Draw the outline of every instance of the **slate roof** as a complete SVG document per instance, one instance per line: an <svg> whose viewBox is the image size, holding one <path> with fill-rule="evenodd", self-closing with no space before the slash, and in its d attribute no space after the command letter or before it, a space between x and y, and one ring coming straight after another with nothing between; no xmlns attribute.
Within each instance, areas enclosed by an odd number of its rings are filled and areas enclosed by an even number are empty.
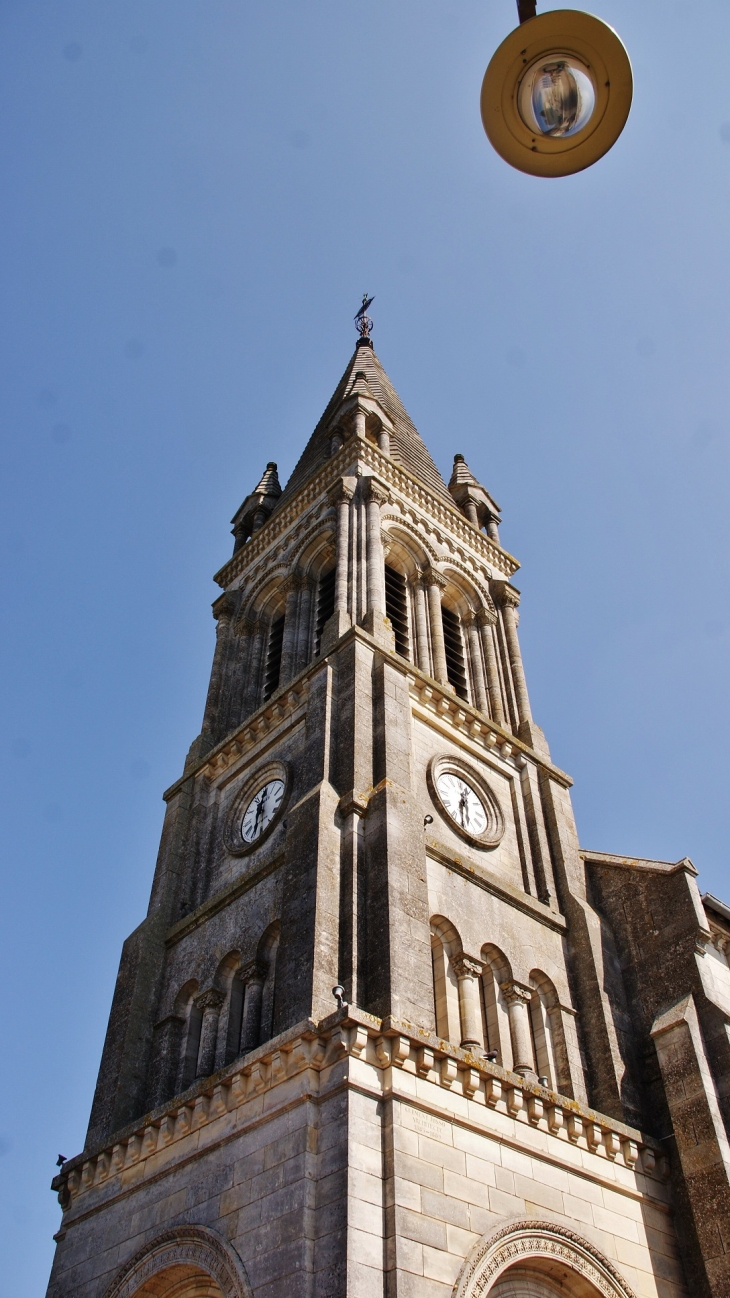
<svg viewBox="0 0 730 1298"><path fill-rule="evenodd" d="M335 391L291 475L276 508L286 502L329 457L331 430L328 425L338 406L349 396L356 384L356 375L362 371L371 394L383 407L393 424L393 431L390 438L390 452L392 458L453 509L454 502L443 479L373 349L368 346L359 346L355 351Z"/></svg>

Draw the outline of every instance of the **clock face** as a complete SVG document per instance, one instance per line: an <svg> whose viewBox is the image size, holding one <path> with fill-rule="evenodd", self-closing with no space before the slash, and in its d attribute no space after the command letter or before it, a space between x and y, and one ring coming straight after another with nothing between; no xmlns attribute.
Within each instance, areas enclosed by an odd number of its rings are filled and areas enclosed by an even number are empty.
<svg viewBox="0 0 730 1298"><path fill-rule="evenodd" d="M285 785L283 780L277 778L269 781L258 790L250 801L243 815L241 826L241 836L244 842L249 844L255 842L263 833L272 821L280 806L284 792Z"/></svg>
<svg viewBox="0 0 730 1298"><path fill-rule="evenodd" d="M437 777L436 785L439 796L448 814L461 829L472 835L477 836L483 835L487 827L487 814L480 798L468 782L462 777L451 772L444 772Z"/></svg>

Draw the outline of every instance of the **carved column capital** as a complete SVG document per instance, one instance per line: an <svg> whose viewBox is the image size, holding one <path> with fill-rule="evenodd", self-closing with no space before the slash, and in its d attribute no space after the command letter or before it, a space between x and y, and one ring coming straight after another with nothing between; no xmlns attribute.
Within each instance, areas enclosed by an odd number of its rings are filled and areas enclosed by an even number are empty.
<svg viewBox="0 0 730 1298"><path fill-rule="evenodd" d="M258 624L250 615L243 615L238 618L234 625L234 631L237 636L251 636L254 634Z"/></svg>
<svg viewBox="0 0 730 1298"><path fill-rule="evenodd" d="M390 501L390 492L386 484L374 477L370 476L364 480L364 484L363 488L365 499L369 502L376 503L381 506Z"/></svg>
<svg viewBox="0 0 730 1298"><path fill-rule="evenodd" d="M482 972L482 963L464 954L451 958L451 964L457 979L467 978L472 979L479 977Z"/></svg>
<svg viewBox="0 0 730 1298"><path fill-rule="evenodd" d="M230 620L235 612L236 604L235 596L231 593L224 593L215 601L212 607L213 615L219 626L227 624Z"/></svg>
<svg viewBox="0 0 730 1298"><path fill-rule="evenodd" d="M497 620L497 612L493 605L481 608L476 615L476 622L479 627L486 626L492 626L496 624Z"/></svg>
<svg viewBox="0 0 730 1298"><path fill-rule="evenodd" d="M291 593L295 593L301 590L305 582L304 574L297 570L295 570L286 577L282 584L280 589L285 596Z"/></svg>
<svg viewBox="0 0 730 1298"><path fill-rule="evenodd" d="M532 989L514 981L507 981L499 985L507 1004L513 1003L530 1003L532 996Z"/></svg>
<svg viewBox="0 0 730 1298"><path fill-rule="evenodd" d="M428 586L437 586L440 590L444 590L448 583L446 577L433 567L430 566L424 570L424 578Z"/></svg>
<svg viewBox="0 0 730 1298"><path fill-rule="evenodd" d="M492 584L498 603L503 607L510 607L515 610L519 605L520 601L520 593L507 582L492 582Z"/></svg>
<svg viewBox="0 0 730 1298"><path fill-rule="evenodd" d="M329 502L334 505L349 503L352 499L354 494L353 488L343 479L339 479L328 489L327 496Z"/></svg>
<svg viewBox="0 0 730 1298"><path fill-rule="evenodd" d="M217 988L210 988L203 992L196 998L195 1003L198 1008L203 1011L207 1009L220 1010L225 1000L225 994Z"/></svg>
<svg viewBox="0 0 730 1298"><path fill-rule="evenodd" d="M241 966L238 975L241 981L246 985L256 983L261 984L265 981L268 970L267 964L259 959L253 959Z"/></svg>

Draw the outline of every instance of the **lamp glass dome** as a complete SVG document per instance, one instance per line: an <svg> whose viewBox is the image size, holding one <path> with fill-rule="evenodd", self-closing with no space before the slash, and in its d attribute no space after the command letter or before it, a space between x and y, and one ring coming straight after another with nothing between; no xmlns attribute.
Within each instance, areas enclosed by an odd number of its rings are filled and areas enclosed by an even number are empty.
<svg viewBox="0 0 730 1298"><path fill-rule="evenodd" d="M529 130L539 130L543 136L562 138L574 135L589 123L595 109L596 95L593 80L588 69L573 55L552 54L536 61L523 76L518 91L518 104L520 115Z"/></svg>

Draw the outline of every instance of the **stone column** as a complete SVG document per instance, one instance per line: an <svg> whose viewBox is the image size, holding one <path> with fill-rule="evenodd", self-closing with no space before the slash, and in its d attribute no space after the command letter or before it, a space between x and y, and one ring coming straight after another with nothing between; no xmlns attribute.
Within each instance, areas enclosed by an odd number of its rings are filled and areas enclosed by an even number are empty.
<svg viewBox="0 0 730 1298"><path fill-rule="evenodd" d="M323 629L320 648L320 652L328 650L352 624L352 618L349 611L350 567L350 534L351 502L355 491L341 478L329 492L329 498L336 510L336 563L334 605L334 612Z"/></svg>
<svg viewBox="0 0 730 1298"><path fill-rule="evenodd" d="M262 658L266 632L266 626L260 618L253 625L247 677L248 675L242 719L251 714L257 707L259 700L260 679Z"/></svg>
<svg viewBox="0 0 730 1298"><path fill-rule="evenodd" d="M196 1077L207 1077L214 1071L216 1055L218 1026L220 1013L225 997L223 993L217 989L211 988L197 998L196 1004L202 1012L202 1023L196 1073Z"/></svg>
<svg viewBox="0 0 730 1298"><path fill-rule="evenodd" d="M441 609L441 591L446 587L446 581L444 577L433 569L429 568L425 575L427 590L433 660L433 675L441 684L449 685L446 661L445 647Z"/></svg>
<svg viewBox="0 0 730 1298"><path fill-rule="evenodd" d="M451 958L451 964L457 979L461 1029L461 1049L474 1050L483 1046L481 1035L478 1030L479 1020L479 980L482 970L480 963L463 955Z"/></svg>
<svg viewBox="0 0 730 1298"><path fill-rule="evenodd" d="M475 502L467 497L464 503L464 510L469 521L473 526L479 530L479 524L477 508Z"/></svg>
<svg viewBox="0 0 730 1298"><path fill-rule="evenodd" d="M532 717L517 632L515 610L519 604L519 594L506 583L499 583L499 597L502 610L504 627L518 713L519 723L532 722Z"/></svg>
<svg viewBox="0 0 730 1298"><path fill-rule="evenodd" d="M234 609L234 602L232 597L224 595L214 606L214 615L216 619L216 643L210 681L204 714L202 730L218 738L220 704L224 673L229 644L231 621Z"/></svg>
<svg viewBox="0 0 730 1298"><path fill-rule="evenodd" d="M285 617L282 646L281 666L279 680L280 687L285 684L294 676L298 626L297 613L300 593L302 585L301 575L295 572L290 575L283 587L286 592Z"/></svg>
<svg viewBox="0 0 730 1298"><path fill-rule="evenodd" d="M240 970L239 976L244 985L244 1000L241 1035L241 1052L246 1053L256 1048L259 1042L262 998L267 971L267 967L262 961L252 960Z"/></svg>
<svg viewBox="0 0 730 1298"><path fill-rule="evenodd" d="M504 727L505 721L502 699L501 684L498 670L493 628L496 621L496 613L489 609L484 608L477 615L477 622L484 654L490 710L492 720Z"/></svg>
<svg viewBox="0 0 730 1298"><path fill-rule="evenodd" d="M478 709L489 716L489 706L483 666L480 639L475 616L472 614L462 620L466 628L469 647L469 652L476 705Z"/></svg>
<svg viewBox="0 0 730 1298"><path fill-rule="evenodd" d="M487 534L492 541L499 545L499 519L494 515L489 512L487 519L486 526Z"/></svg>
<svg viewBox="0 0 730 1298"><path fill-rule="evenodd" d="M423 581L420 575L414 583L415 627L416 631L417 665L420 669L430 675L431 671L428 637L426 595Z"/></svg>
<svg viewBox="0 0 730 1298"><path fill-rule="evenodd" d="M387 487L371 476L365 483L364 492L367 505L367 554L366 558L367 608L369 613L379 613L385 617L384 560L381 529L381 506L389 500L390 496Z"/></svg>
<svg viewBox="0 0 730 1298"><path fill-rule="evenodd" d="M301 595L299 605L297 646L294 666L292 675L296 675L308 663L311 650L311 611L313 591L313 580L307 576L302 582Z"/></svg>
<svg viewBox="0 0 730 1298"><path fill-rule="evenodd" d="M513 1060L512 1071L532 1079L536 1078L529 1020L529 1006L532 994L531 989L513 981L499 984L507 1006L509 1021Z"/></svg>
<svg viewBox="0 0 730 1298"><path fill-rule="evenodd" d="M390 457L390 432L382 426L378 434L378 445L381 452Z"/></svg>

